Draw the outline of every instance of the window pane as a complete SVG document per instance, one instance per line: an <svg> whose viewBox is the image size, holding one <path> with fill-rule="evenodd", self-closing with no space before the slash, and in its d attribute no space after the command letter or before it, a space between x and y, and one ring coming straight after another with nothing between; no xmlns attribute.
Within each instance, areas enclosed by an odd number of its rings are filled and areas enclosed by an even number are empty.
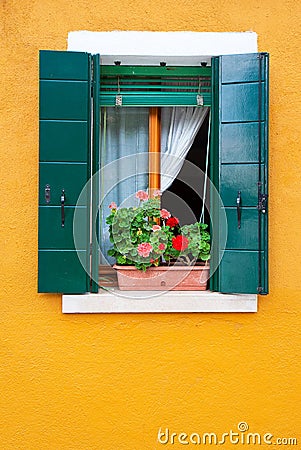
<svg viewBox="0 0 301 450"><path fill-rule="evenodd" d="M111 246L109 240L108 226L104 221L110 212L109 205L113 201L119 206L134 206L138 204L138 200L134 197L137 190L146 190L148 183L148 131L149 109L139 107L128 108L108 107L101 110L101 147L100 168L105 168L100 179L100 192L102 201L100 212L100 236L101 262L103 265L106 261L113 263L113 259L107 256L107 251Z"/></svg>

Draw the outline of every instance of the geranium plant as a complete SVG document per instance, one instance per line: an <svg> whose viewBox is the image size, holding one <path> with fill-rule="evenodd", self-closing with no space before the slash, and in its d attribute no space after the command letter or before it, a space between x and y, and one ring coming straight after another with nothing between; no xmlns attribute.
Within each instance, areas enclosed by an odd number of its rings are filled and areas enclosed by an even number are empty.
<svg viewBox="0 0 301 450"><path fill-rule="evenodd" d="M154 192L154 198L149 198L145 191L137 191L136 197L141 201L138 207L119 208L113 201L109 206L111 212L106 221L109 225L110 241L114 246L108 251L108 255L114 257L118 265L133 265L138 269L145 270L149 267L177 260L176 264L194 265L197 260L207 261L210 257L210 238L206 224L196 223L189 225L180 226L179 221L176 217L172 217L169 211L160 208L160 192Z"/></svg>

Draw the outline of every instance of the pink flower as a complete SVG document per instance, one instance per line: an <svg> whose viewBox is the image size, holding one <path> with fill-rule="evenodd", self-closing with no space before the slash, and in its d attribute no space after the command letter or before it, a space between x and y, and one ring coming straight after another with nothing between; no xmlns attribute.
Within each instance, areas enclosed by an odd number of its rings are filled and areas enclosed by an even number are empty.
<svg viewBox="0 0 301 450"><path fill-rule="evenodd" d="M115 202L111 202L109 206L110 209L117 209L117 204Z"/></svg>
<svg viewBox="0 0 301 450"><path fill-rule="evenodd" d="M152 228L153 231L155 232L160 230L161 228L161 226L159 225L153 225Z"/></svg>
<svg viewBox="0 0 301 450"><path fill-rule="evenodd" d="M141 190L139 190L138 192L137 190L136 197L137 198L142 201L148 200L149 196L148 195L145 191Z"/></svg>
<svg viewBox="0 0 301 450"><path fill-rule="evenodd" d="M165 209L161 209L160 214L162 219L167 219L171 217L171 216L170 212Z"/></svg>
<svg viewBox="0 0 301 450"><path fill-rule="evenodd" d="M153 249L152 245L148 243L142 243L138 245L138 252L139 256L146 257L148 257L150 253Z"/></svg>
<svg viewBox="0 0 301 450"><path fill-rule="evenodd" d="M164 243L160 243L158 247L160 251L161 251L165 250L166 246Z"/></svg>
<svg viewBox="0 0 301 450"><path fill-rule="evenodd" d="M161 190L157 189L153 191L153 195L154 197L158 197L162 196L162 194Z"/></svg>

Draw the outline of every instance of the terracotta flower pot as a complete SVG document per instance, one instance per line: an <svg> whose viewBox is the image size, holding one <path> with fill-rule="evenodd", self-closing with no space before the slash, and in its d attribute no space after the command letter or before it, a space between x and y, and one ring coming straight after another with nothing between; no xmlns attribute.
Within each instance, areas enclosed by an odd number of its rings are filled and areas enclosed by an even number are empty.
<svg viewBox="0 0 301 450"><path fill-rule="evenodd" d="M209 264L205 265L183 266L168 266L150 267L144 272L135 268L135 266L115 265L113 267L117 272L118 282L120 290L183 290L187 291L200 290L206 290L207 286L207 281L209 277Z"/></svg>

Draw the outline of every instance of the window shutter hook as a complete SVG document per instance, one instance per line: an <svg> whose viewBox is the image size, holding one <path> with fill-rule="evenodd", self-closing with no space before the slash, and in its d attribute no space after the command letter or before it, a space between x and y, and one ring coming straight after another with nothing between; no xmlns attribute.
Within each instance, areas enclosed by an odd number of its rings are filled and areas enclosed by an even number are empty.
<svg viewBox="0 0 301 450"><path fill-rule="evenodd" d="M201 94L201 77L199 77L198 82L199 80L198 86L198 90L196 99L197 101L197 106L204 106L204 99L202 95Z"/></svg>
<svg viewBox="0 0 301 450"><path fill-rule="evenodd" d="M118 74L117 79L117 94L115 100L115 106L122 106L122 96L120 92L120 78Z"/></svg>

